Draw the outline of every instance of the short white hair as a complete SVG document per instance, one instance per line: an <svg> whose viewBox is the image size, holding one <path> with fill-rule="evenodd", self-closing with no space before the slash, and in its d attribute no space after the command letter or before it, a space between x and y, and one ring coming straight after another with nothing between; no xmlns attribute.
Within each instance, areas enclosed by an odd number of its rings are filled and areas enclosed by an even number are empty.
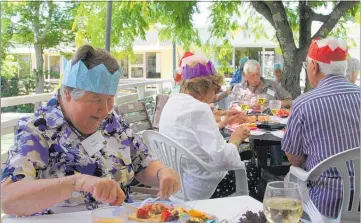
<svg viewBox="0 0 361 223"><path fill-rule="evenodd" d="M244 73L246 74L250 72L257 72L257 68L259 71L261 76L261 74L260 65L258 61L254 60L248 60L245 64L243 70Z"/></svg>
<svg viewBox="0 0 361 223"><path fill-rule="evenodd" d="M360 69L360 61L358 59L354 58L349 58L347 59L347 63L346 78L350 81L351 81L353 73L359 71Z"/></svg>
<svg viewBox="0 0 361 223"><path fill-rule="evenodd" d="M61 85L60 90L60 94L62 97L63 99L65 96L65 91L68 91L72 99L75 100L75 101L80 99L85 95L86 91L81 89L74 88L63 85Z"/></svg>
<svg viewBox="0 0 361 223"><path fill-rule="evenodd" d="M312 60L316 62L319 66L319 68L320 72L326 75L332 75L330 74L344 76L346 75L347 62L346 60L342 61L331 61L329 64L327 63L320 62L311 58L312 57L308 57L307 56L308 60Z"/></svg>

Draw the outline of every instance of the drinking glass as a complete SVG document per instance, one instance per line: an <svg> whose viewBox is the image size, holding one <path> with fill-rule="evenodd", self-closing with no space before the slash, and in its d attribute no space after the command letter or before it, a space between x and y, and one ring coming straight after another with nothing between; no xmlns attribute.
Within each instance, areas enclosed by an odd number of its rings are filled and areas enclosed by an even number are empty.
<svg viewBox="0 0 361 223"><path fill-rule="evenodd" d="M302 203L300 191L299 186L295 183L291 182L279 181L272 182L268 182L264 197L263 205L263 209L268 222L273 223L298 223L302 215Z"/></svg>
<svg viewBox="0 0 361 223"><path fill-rule="evenodd" d="M128 217L126 209L122 207L116 206L106 206L108 207L104 207L96 209L91 212L92 218L93 223L127 223L128 221Z"/></svg>
<svg viewBox="0 0 361 223"><path fill-rule="evenodd" d="M281 101L279 100L271 100L269 103L269 107L271 111L274 116L277 115L277 114L281 108Z"/></svg>
<svg viewBox="0 0 361 223"><path fill-rule="evenodd" d="M244 113L247 113L251 108L250 101L246 99L242 99L244 100L241 100L240 105L241 108Z"/></svg>
<svg viewBox="0 0 361 223"><path fill-rule="evenodd" d="M261 94L257 95L257 103L262 106L265 106L267 101L267 96L264 94Z"/></svg>

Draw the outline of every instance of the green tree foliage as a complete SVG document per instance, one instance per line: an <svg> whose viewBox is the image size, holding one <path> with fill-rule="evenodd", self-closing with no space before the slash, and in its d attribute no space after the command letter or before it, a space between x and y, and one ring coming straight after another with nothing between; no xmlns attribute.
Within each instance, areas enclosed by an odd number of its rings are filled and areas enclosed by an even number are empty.
<svg viewBox="0 0 361 223"><path fill-rule="evenodd" d="M1 12L6 15L8 27L12 27L11 32L12 36L11 41L18 44L30 45L34 46L36 58L36 68L35 72L36 82L36 93L40 93L44 91L44 84L43 57L42 57L44 50L64 44L72 41L74 37L71 29L76 10L78 3L69 2L65 3L50 1L34 1L12 2L2 2L2 7L7 10Z"/></svg>
<svg viewBox="0 0 361 223"><path fill-rule="evenodd" d="M212 7L211 17L212 19L211 29L213 34L219 37L224 37L230 32L237 30L236 21L239 21L239 28L242 28L256 39L265 36L266 32L263 27L264 20L259 18L260 15L268 21L275 31L276 37L283 55L284 61L284 72L282 78L282 85L291 93L294 98L298 96L301 92L300 87L300 72L302 68L302 63L305 59L309 45L312 39L316 37L326 38L330 34L347 40L351 46L355 44L349 37L346 28L346 22L355 22L359 21L360 7L360 3L356 1L335 1L331 2L323 1L301 1L297 2L279 1L261 1L239 2L228 2L216 1ZM322 22L322 25L316 33L312 36L311 29L312 21ZM246 16L245 23L239 20L240 14L241 17ZM329 15L321 13L330 11ZM241 8L245 11L240 12Z"/></svg>
<svg viewBox="0 0 361 223"><path fill-rule="evenodd" d="M193 44L201 45L197 31L193 26L191 16L198 11L196 2L163 2L113 2L112 9L111 51L116 57L121 58L129 54L131 59L135 58L132 50L134 41L138 37L144 40L146 39L146 32L151 29L159 29L159 40L169 40L183 46L187 50ZM106 2L83 2L77 10L77 14L73 26L75 33L76 45L82 45L88 43L94 46L103 48L105 44L106 6Z"/></svg>

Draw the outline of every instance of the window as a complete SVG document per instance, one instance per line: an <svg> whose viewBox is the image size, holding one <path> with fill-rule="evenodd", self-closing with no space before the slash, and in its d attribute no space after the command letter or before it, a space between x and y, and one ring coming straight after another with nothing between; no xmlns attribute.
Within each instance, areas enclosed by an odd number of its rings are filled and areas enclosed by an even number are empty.
<svg viewBox="0 0 361 223"><path fill-rule="evenodd" d="M146 77L149 78L159 78L161 77L160 68L160 55L159 53L151 52L150 53L146 53Z"/></svg>
<svg viewBox="0 0 361 223"><path fill-rule="evenodd" d="M131 79L132 78L144 78L144 66L145 68L144 59L145 54L135 54L135 60L130 66Z"/></svg>
<svg viewBox="0 0 361 223"><path fill-rule="evenodd" d="M52 79L56 79L60 78L60 56L49 56L49 65L50 67L48 68L50 73L50 78Z"/></svg>

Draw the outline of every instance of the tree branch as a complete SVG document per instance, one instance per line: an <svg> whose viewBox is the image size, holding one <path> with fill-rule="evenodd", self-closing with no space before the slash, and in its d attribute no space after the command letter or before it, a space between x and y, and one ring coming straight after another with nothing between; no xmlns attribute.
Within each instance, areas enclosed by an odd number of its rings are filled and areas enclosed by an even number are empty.
<svg viewBox="0 0 361 223"><path fill-rule="evenodd" d="M312 9L311 11L311 20L316 21L325 22L329 19L330 15L325 15L317 13L315 13Z"/></svg>
<svg viewBox="0 0 361 223"><path fill-rule="evenodd" d="M265 2L259 1L252 1L250 2L254 9L259 13L265 17L275 29L275 25L273 19L272 14L269 8Z"/></svg>
<svg viewBox="0 0 361 223"><path fill-rule="evenodd" d="M286 12L283 4L282 1L276 1L268 2L269 1L265 2L269 8L271 12L273 20L275 25L276 35L279 41L280 46L283 52L286 53L286 52L291 54L292 53L297 49L294 40L294 38L292 30L288 21ZM291 56L293 55L289 55L287 56Z"/></svg>
<svg viewBox="0 0 361 223"><path fill-rule="evenodd" d="M328 36L328 35L335 26L341 17L349 10L359 3L360 2L354 1L340 1L333 11L327 16L328 18L312 38L312 39L316 37L324 38Z"/></svg>

